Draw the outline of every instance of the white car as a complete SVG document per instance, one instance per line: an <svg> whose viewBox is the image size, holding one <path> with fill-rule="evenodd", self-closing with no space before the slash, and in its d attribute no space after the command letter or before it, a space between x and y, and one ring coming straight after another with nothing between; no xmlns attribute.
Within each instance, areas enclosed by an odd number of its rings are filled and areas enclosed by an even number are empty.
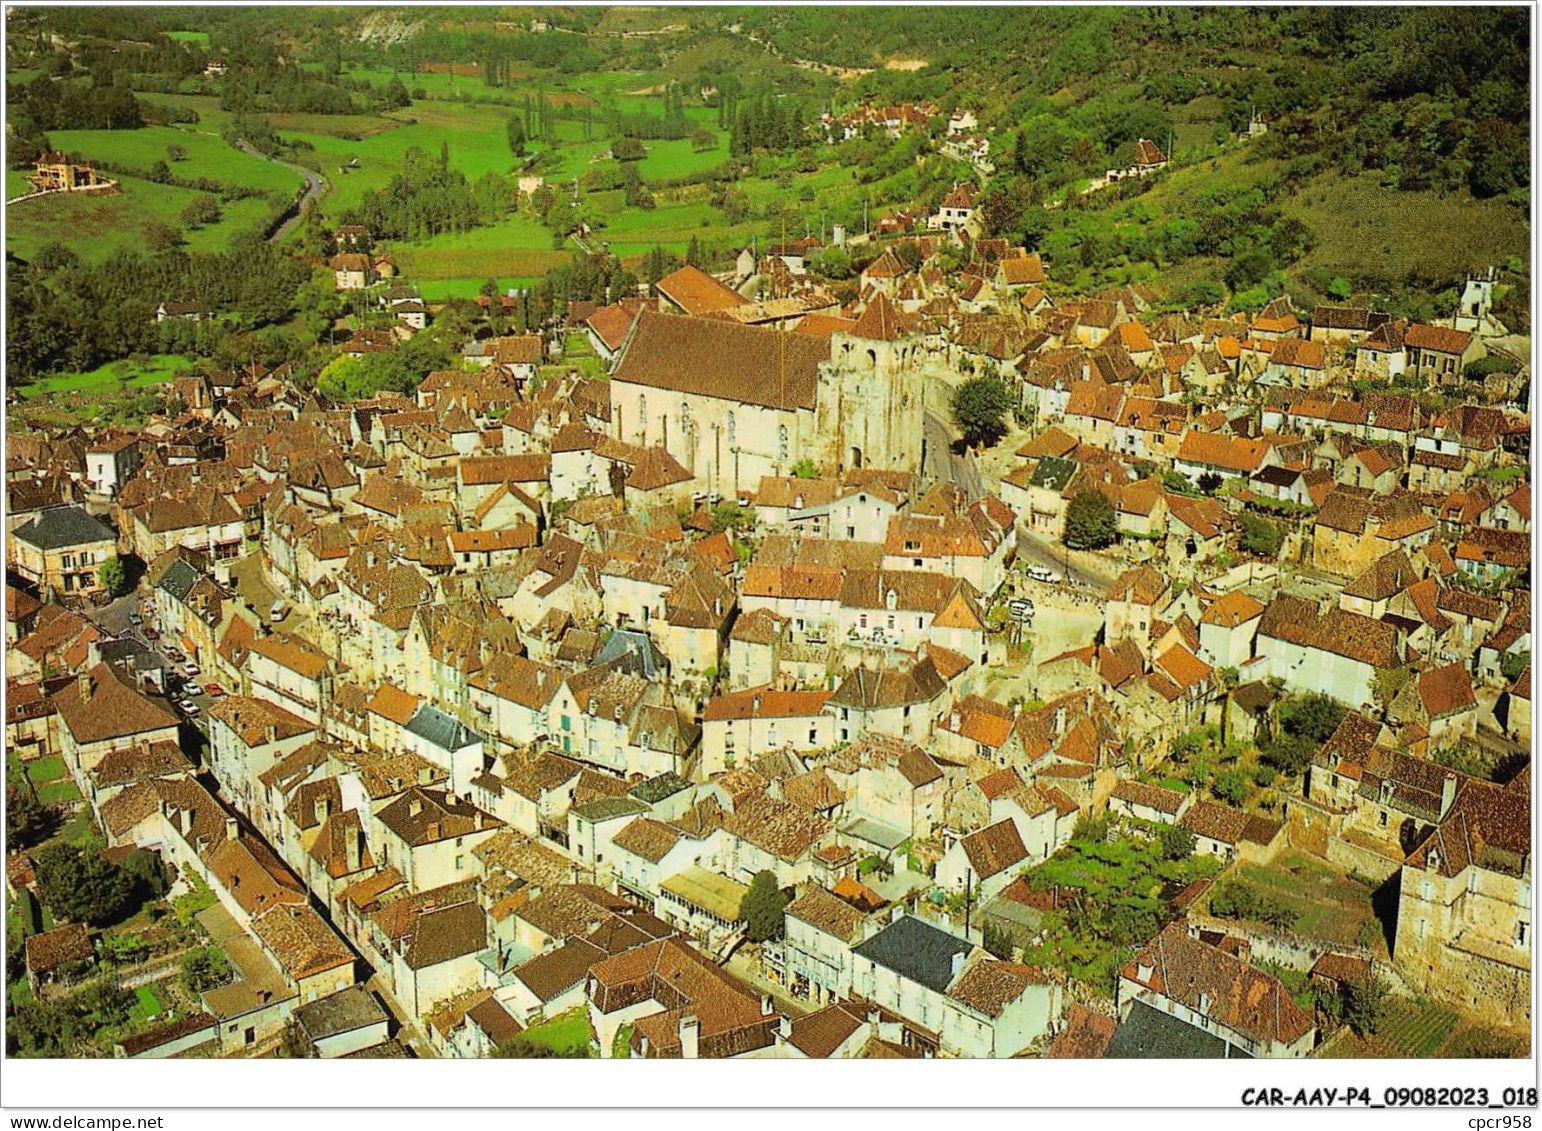
<svg viewBox="0 0 1542 1131"><path fill-rule="evenodd" d="M189 700L204 694L204 690L200 685L195 682L190 682L185 684L182 690L185 697Z"/></svg>
<svg viewBox="0 0 1542 1131"><path fill-rule="evenodd" d="M283 621L287 615L289 610L287 604L282 598L274 602L270 609L270 621L273 623L279 623Z"/></svg>
<svg viewBox="0 0 1542 1131"><path fill-rule="evenodd" d="M1030 578L1049 584L1060 584L1063 580L1063 576L1059 573L1046 567L1031 564L1026 571Z"/></svg>
<svg viewBox="0 0 1542 1131"><path fill-rule="evenodd" d="M187 716L197 716L200 712L198 705L187 699L178 702L177 705Z"/></svg>
<svg viewBox="0 0 1542 1131"><path fill-rule="evenodd" d="M189 680L196 680L200 674L200 670L197 665L191 662L187 662L181 666L179 670L180 674L185 678Z"/></svg>

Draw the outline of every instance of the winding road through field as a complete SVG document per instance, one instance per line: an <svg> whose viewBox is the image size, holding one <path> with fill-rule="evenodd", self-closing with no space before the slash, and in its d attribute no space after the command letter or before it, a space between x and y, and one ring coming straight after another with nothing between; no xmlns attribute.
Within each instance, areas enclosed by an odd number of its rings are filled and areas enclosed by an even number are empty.
<svg viewBox="0 0 1542 1131"><path fill-rule="evenodd" d="M273 161L299 174L306 182L306 190L295 206L294 213L285 220L268 238L268 243L275 243L290 231L303 217L306 206L319 198L325 186L325 181L320 175L301 166L279 160L275 157L263 155L251 147L243 140L237 140L235 144L241 151L255 157L266 157L268 161Z"/></svg>

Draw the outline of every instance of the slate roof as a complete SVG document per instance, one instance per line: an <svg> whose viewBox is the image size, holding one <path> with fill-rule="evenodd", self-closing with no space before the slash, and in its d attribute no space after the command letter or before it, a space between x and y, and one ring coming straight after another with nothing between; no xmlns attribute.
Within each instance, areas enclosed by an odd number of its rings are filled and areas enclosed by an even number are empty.
<svg viewBox="0 0 1542 1131"><path fill-rule="evenodd" d="M853 952L877 965L939 993L945 992L954 978L953 961L956 955L969 955L974 944L927 923L914 915L905 915L855 948Z"/></svg>
<svg viewBox="0 0 1542 1131"><path fill-rule="evenodd" d="M115 531L90 515L78 504L48 508L14 530L15 537L42 550L55 550L104 541L116 541L117 535Z"/></svg>
<svg viewBox="0 0 1542 1131"><path fill-rule="evenodd" d="M1132 1003L1130 1011L1116 1029L1103 1054L1104 1059L1253 1059L1249 1054L1231 1045L1216 1034L1206 1032L1159 1010L1139 1000Z"/></svg>

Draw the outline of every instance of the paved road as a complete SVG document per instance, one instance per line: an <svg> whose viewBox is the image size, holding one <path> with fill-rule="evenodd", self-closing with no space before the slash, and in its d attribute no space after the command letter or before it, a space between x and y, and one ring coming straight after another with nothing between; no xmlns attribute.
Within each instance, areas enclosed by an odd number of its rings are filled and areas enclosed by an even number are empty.
<svg viewBox="0 0 1542 1131"><path fill-rule="evenodd" d="M1060 573L1071 583L1105 593L1122 570L1117 564L1107 562L1084 551L1068 551L1058 542L1043 535L1019 528L1017 549L1018 557L1029 564L1040 565Z"/></svg>
<svg viewBox="0 0 1542 1131"><path fill-rule="evenodd" d="M203 737L207 737L208 729L207 711L216 699L206 693L192 698L191 702L199 708L195 714L189 715L182 711L179 704L185 697L181 689L187 681L180 671L180 664L167 654L166 647L177 647L175 642L163 638L153 641L146 636L142 626L132 623L130 615L146 597L143 592L135 592L118 599L105 606L90 612L91 619L106 634L114 638L129 639L158 656L168 666L167 681L168 699L178 715L195 728ZM202 673L197 681L202 685L204 681Z"/></svg>
<svg viewBox="0 0 1542 1131"><path fill-rule="evenodd" d="M307 187L296 207L295 213L283 222L268 238L268 242L275 243L291 230L302 220L306 206L320 197L326 182L316 173L301 166L279 160L274 157L264 155L249 146L246 142L238 140L235 144L237 148L251 156L262 158L280 164L301 176L306 182Z"/></svg>

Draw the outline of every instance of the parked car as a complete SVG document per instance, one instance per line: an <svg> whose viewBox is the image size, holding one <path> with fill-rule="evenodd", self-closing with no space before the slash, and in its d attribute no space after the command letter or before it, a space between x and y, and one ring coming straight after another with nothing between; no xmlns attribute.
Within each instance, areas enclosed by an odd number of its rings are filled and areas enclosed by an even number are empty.
<svg viewBox="0 0 1542 1131"><path fill-rule="evenodd" d="M163 650L166 658L175 664L180 664L186 660L185 654L180 650L174 646L168 646Z"/></svg>
<svg viewBox="0 0 1542 1131"><path fill-rule="evenodd" d="M204 693L212 697L217 697L221 696L225 693L223 688L219 684L211 682L204 685Z"/></svg>
<svg viewBox="0 0 1542 1131"><path fill-rule="evenodd" d="M289 612L289 608L286 602L282 599L277 599L272 605L270 611L270 619L272 623L279 623L283 621Z"/></svg>
<svg viewBox="0 0 1542 1131"><path fill-rule="evenodd" d="M1060 573L1046 567L1031 564L1026 571L1029 577L1048 584L1060 584L1064 579Z"/></svg>
<svg viewBox="0 0 1542 1131"><path fill-rule="evenodd" d="M182 689L184 695L189 699L199 696L204 694L204 688L195 682L187 682Z"/></svg>
<svg viewBox="0 0 1542 1131"><path fill-rule="evenodd" d="M139 627L143 622L143 618L139 611L131 609L128 614L128 618L131 624Z"/></svg>
<svg viewBox="0 0 1542 1131"><path fill-rule="evenodd" d="M200 674L200 670L196 663L190 661L180 666L179 671L185 680L196 680Z"/></svg>
<svg viewBox="0 0 1542 1131"><path fill-rule="evenodd" d="M156 628L147 624L143 629L143 634L149 641L155 641L159 639L160 634Z"/></svg>
<svg viewBox="0 0 1542 1131"><path fill-rule="evenodd" d="M200 712L199 707L189 699L183 699L176 704L182 712L189 716L197 716Z"/></svg>

